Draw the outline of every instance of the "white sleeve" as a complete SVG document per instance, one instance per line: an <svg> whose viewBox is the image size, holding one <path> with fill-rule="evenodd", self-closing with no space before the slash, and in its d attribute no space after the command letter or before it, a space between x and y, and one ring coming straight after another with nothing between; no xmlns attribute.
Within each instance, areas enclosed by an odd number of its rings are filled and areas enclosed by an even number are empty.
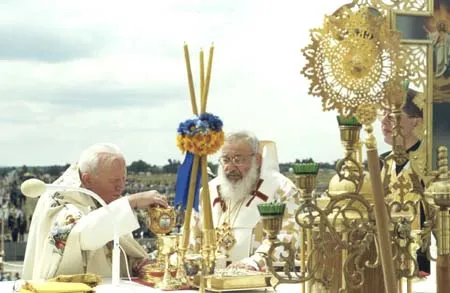
<svg viewBox="0 0 450 293"><path fill-rule="evenodd" d="M79 235L80 246L82 250L95 250L100 248L113 239L114 227L114 223L116 223L119 236L121 236L132 232L140 227L127 198L123 197L110 203L107 207L102 207L89 213L81 218L74 228L79 231ZM108 207L110 211L108 214Z"/></svg>

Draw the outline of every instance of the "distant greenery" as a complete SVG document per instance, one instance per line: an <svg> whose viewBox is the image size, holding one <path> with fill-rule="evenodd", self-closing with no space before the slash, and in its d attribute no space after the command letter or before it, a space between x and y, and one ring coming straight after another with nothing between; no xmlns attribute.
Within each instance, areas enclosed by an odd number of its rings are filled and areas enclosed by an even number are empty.
<svg viewBox="0 0 450 293"><path fill-rule="evenodd" d="M61 165L39 166L28 166L24 165L20 167L0 167L0 177L4 177L5 176L10 172L14 170L16 170L22 175L29 173L37 176L39 175L48 174L51 176L59 176L65 170L70 166L70 164L66 164L65 165Z"/></svg>
<svg viewBox="0 0 450 293"><path fill-rule="evenodd" d="M181 165L181 161L177 160L168 159L168 164L162 166L152 165L154 164L149 164L142 160L135 161L130 164L127 168L128 173L132 173L149 172L154 174L169 173L176 173L178 169Z"/></svg>
<svg viewBox="0 0 450 293"><path fill-rule="evenodd" d="M127 166L127 170L129 174L138 173L165 174L176 174L178 169L181 165L181 160L168 159L167 164L162 165L162 166L149 163L142 160L133 161L130 165ZM34 166L28 166L24 165L20 167L0 167L0 177L3 177L11 171L16 170L21 174L27 173L38 176L39 175L48 174L51 176L58 176L69 167L69 163L64 165ZM278 164L282 173L286 173L297 163L311 163L315 161L311 158L304 159L296 159L292 162L282 163ZM325 162L315 162L318 163L321 169L334 169L336 162L331 163ZM217 173L218 165L210 162L209 161L208 165L214 173Z"/></svg>
<svg viewBox="0 0 450 293"><path fill-rule="evenodd" d="M282 173L286 173L290 171L288 170L293 167L294 164L305 163L318 163L319 165L319 170L328 169L335 169L335 167L337 160L336 161L332 163L324 162L316 162L311 158L307 158L305 159L297 159L293 162L285 163L281 163L279 164L280 168L280 170Z"/></svg>
<svg viewBox="0 0 450 293"><path fill-rule="evenodd" d="M48 183L52 182L64 172L69 166L69 163L64 165L34 166L0 167L0 188L6 188L10 195L11 204L17 207L23 207L24 213L27 217L32 214L36 203L36 199L25 198L20 191L20 183L31 177L37 177L44 180ZM128 171L127 182L127 191L136 192L133 188L156 189L169 187L168 196L173 196L176 179L176 173L182 162L169 159L165 165L159 166L154 164L150 164L142 160L134 161L127 167ZM319 163L320 167L317 178L316 191L320 194L326 190L331 179L335 175L334 164L326 163ZM309 163L313 162L312 158L301 159L297 159L293 162L279 164L280 171L288 177L295 183L295 175L291 171L295 163ZM217 174L218 164L208 163L213 173ZM4 180L12 171L16 171L12 182Z"/></svg>
<svg viewBox="0 0 450 293"><path fill-rule="evenodd" d="M142 160L133 161L127 168L129 182L140 182L146 184L166 184L171 185L175 184L177 171L181 164L180 160L168 159L167 164L160 166L146 162ZM16 170L19 176L19 180L23 180L30 177L40 177L46 174L50 175L53 181L69 167L69 163L64 165L34 166L28 166L24 165L19 167L0 167L0 177L4 177L13 170ZM322 190L326 189L329 181L334 174L335 163L318 162L320 167L317 182L317 189ZM310 163L314 162L312 158L307 158L303 159L297 159L293 162L283 163L279 163L280 172L284 174L293 180L295 180L294 174L291 172L294 164L303 163ZM213 173L217 174L218 165L210 162L208 165Z"/></svg>

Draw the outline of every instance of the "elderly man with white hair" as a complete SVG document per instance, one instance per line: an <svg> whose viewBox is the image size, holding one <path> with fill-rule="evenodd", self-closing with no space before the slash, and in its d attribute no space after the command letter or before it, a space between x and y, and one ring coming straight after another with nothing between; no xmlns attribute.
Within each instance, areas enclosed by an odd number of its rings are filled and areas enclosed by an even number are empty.
<svg viewBox="0 0 450 293"><path fill-rule="evenodd" d="M48 191L41 196L33 214L24 262L23 278L27 280L38 279L47 279L58 275L67 274L91 273L106 277L111 277L111 262L113 231L110 213L90 196L77 192L64 191L60 192ZM133 212L134 208L145 208L157 206L167 206L166 200L155 191L149 191L122 197L126 179L126 163L123 155L116 145L100 143L87 148L81 155L77 163L71 165L54 184L72 187L83 187L96 193L105 201L116 220L120 237L120 244L125 251L130 261L130 266L137 267L146 263L147 253L131 236L131 232L140 227ZM127 268L121 267L121 274L125 273Z"/></svg>
<svg viewBox="0 0 450 293"><path fill-rule="evenodd" d="M218 176L209 182L209 186L213 213L213 222L216 229L218 252L226 256L227 263L233 262L232 267L239 267L254 270L263 270L265 265L260 253L253 254L254 250L260 245L263 237L262 226L257 206L258 204L279 201L287 203L283 229L290 234L295 233L296 227L293 215L298 204L298 191L293 182L279 172L279 168L275 143L268 141L259 142L255 135L245 130L227 134L220 155L219 161Z"/></svg>

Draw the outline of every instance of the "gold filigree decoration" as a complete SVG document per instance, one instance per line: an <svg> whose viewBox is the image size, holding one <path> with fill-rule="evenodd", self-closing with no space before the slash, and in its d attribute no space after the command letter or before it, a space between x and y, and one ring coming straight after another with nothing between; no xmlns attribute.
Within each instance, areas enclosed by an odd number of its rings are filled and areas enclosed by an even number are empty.
<svg viewBox="0 0 450 293"><path fill-rule="evenodd" d="M405 65L408 77L409 82L417 88L424 89L426 85L427 79L427 45L409 45L402 45L402 48L407 56L405 61Z"/></svg>
<svg viewBox="0 0 450 293"><path fill-rule="evenodd" d="M218 247L219 248L224 248L226 257L229 257L229 251L234 247L236 243L236 239L234 233L234 229L226 222L216 229L216 236Z"/></svg>
<svg viewBox="0 0 450 293"><path fill-rule="evenodd" d="M360 122L364 125L370 125L374 122L375 122L377 115L377 107L374 105L366 104L358 107L356 111L355 115Z"/></svg>
<svg viewBox="0 0 450 293"><path fill-rule="evenodd" d="M365 281L365 271L379 266L379 259L371 260L364 259L366 254L374 248L378 251L375 235L375 217L373 208L367 200L355 193L346 193L332 197L323 209L310 202L305 202L299 206L295 218L297 223L303 231L308 230L315 230L312 239L313 245L307 256L306 267L299 271L295 271L295 276L286 280L275 272L275 277L287 283L302 282L312 279L322 284L325 288L330 289L341 277L342 273L349 288L356 289L361 288ZM344 250L349 252L340 272L329 266L330 262ZM345 240L342 236L344 234L348 236Z"/></svg>
<svg viewBox="0 0 450 293"><path fill-rule="evenodd" d="M431 10L428 4L430 2L427 0L406 0L402 1L394 0L354 0L352 4L362 7L363 6L370 6L375 8L379 10L384 14L385 14L390 10L404 11L413 12L427 12Z"/></svg>
<svg viewBox="0 0 450 293"><path fill-rule="evenodd" d="M385 18L374 9L366 7L354 12L346 6L333 15L325 17L323 28L311 29L311 35L312 43L305 47L302 51L307 60L306 64L301 73L311 80L309 94L322 97L323 111L337 109L342 116L348 116L353 114L357 107L363 104L380 104L385 98L385 82L400 83L404 75L404 57L401 51L400 42L400 34L396 31L391 30Z"/></svg>
<svg viewBox="0 0 450 293"><path fill-rule="evenodd" d="M397 110L399 112L401 107L404 102L404 97L406 96L407 92L404 87L400 84L395 84L389 83L391 84L386 85L385 92L387 100L383 101L382 108L393 112ZM384 102L388 102L385 105Z"/></svg>

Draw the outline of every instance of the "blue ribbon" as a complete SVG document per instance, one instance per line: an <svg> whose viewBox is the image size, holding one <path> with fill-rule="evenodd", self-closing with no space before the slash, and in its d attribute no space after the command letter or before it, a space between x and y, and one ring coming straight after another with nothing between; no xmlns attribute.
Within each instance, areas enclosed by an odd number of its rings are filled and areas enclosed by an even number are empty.
<svg viewBox="0 0 450 293"><path fill-rule="evenodd" d="M190 178L191 180L191 172L193 164L194 158L194 154L190 152L186 152L185 158L177 173L175 196L174 204L177 206L181 204L181 209L185 210L187 206ZM198 212L199 198L199 193L201 177L201 168L198 168L197 177L194 193L194 209Z"/></svg>

